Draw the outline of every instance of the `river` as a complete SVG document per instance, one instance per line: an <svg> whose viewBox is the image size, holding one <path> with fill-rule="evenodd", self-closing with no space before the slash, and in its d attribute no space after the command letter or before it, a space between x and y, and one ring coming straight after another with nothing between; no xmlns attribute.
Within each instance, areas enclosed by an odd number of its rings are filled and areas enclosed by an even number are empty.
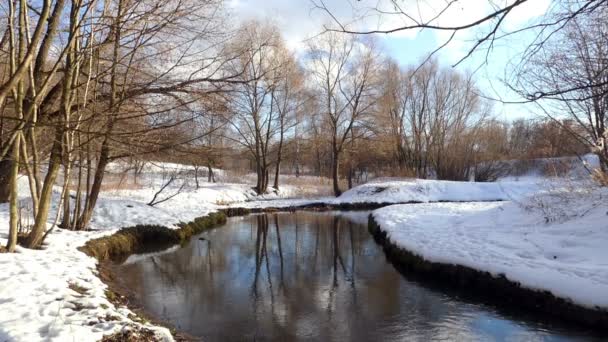
<svg viewBox="0 0 608 342"><path fill-rule="evenodd" d="M114 269L120 284L135 293L136 299L151 316L167 322L180 330L208 341L290 341L294 340L337 341L421 341L438 340L461 341L580 341L599 340L583 330L558 325L513 308L500 308L466 295L421 282L397 271L367 230L367 212L298 212L254 215L230 218L225 226L201 234L181 248L174 248L170 252L144 258L132 257Z"/></svg>

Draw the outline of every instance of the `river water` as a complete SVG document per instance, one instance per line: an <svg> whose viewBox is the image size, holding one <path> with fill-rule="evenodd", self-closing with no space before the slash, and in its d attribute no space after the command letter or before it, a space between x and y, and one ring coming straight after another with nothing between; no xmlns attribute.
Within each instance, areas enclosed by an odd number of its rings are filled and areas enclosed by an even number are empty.
<svg viewBox="0 0 608 342"><path fill-rule="evenodd" d="M179 330L207 341L408 341L577 341L602 340L581 330L553 324L513 308L507 310L486 304L479 300L420 282L400 273L387 261L381 246L377 245L367 230L367 212L298 212L292 213L264 214L230 218L225 226L204 233L194 238L184 247L151 257L132 257L114 270L123 286L130 288L143 308L155 318L168 322Z"/></svg>

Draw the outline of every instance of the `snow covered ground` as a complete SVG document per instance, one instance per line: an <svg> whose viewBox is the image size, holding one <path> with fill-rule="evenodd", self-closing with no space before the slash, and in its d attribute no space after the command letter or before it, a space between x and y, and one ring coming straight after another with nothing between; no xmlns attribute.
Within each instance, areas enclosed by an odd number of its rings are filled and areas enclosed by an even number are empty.
<svg viewBox="0 0 608 342"><path fill-rule="evenodd" d="M0 341L92 341L99 340L105 335L119 331L127 325L139 325L130 319L131 311L123 307L116 307L108 301L105 292L107 287L96 275L96 261L75 249L89 239L99 235L95 233L78 233L59 230L48 237L48 247L44 250L29 250L21 248L14 254L0 254L0 320ZM147 328L155 330L159 340L172 341L170 332L164 328L146 325Z"/></svg>
<svg viewBox="0 0 608 342"><path fill-rule="evenodd" d="M479 183L414 179L402 180L380 179L362 185L345 192L336 200L340 202L365 202L384 203L429 202L447 201L452 202L508 200L521 197L539 190L542 184L537 181L521 182L497 182Z"/></svg>
<svg viewBox="0 0 608 342"><path fill-rule="evenodd" d="M385 178L375 180L350 189L337 198L333 197L306 198L302 199L294 198L281 198L274 200L258 200L246 202L239 205L248 208L273 206L278 208L318 203L330 204L363 203L412 203L490 201L505 201L517 199L542 191L549 186L554 187L562 182L556 182L548 183L544 180L537 179L522 181L508 181L481 183L411 179L401 179Z"/></svg>
<svg viewBox="0 0 608 342"><path fill-rule="evenodd" d="M192 178L183 179L168 187L159 197L171 196L187 181L181 192L169 200L152 207L147 204L170 175L166 165L153 165L137 183L126 181L127 186L117 186L125 182L115 174L115 185L101 194L90 226L93 232L73 232L56 229L49 235L45 250L18 249L18 253L0 255L0 341L68 341L99 340L104 335L116 332L127 326L139 326L130 317L129 309L116 307L106 299L106 287L96 275L96 261L76 249L88 240L115 232L118 228L140 224L157 224L173 227L179 222L185 222L226 206L271 207L293 206L318 202L338 204L360 202L395 203L409 202L513 200L505 203L435 203L393 206L379 210L376 214L393 236L427 253L429 258L441 257L479 267L489 267L495 264L495 272L516 276L533 287L545 286L539 281L564 284L551 290L585 304L607 305L608 298L599 299L592 296L602 290L607 294L608 273L607 254L600 249L608 240L601 218L605 218L605 208L590 208L587 214L579 218L566 214L522 209L520 202L532 194L546 191L546 182L537 179L518 182L480 183L446 182L427 180L389 179L375 181L347 191L339 198L301 198L300 187L285 185L279 193L258 198L247 184L212 184L201 181L197 190ZM0 244L5 245L8 231L8 205L0 204ZM23 177L20 181L20 199L28 203L27 181ZM567 292L588 284L588 293L580 293L576 298ZM160 339L172 339L166 328L155 328ZM543 224L546 215L560 218L559 222ZM53 206L48 224L54 220L57 209ZM526 275L532 270L540 275L537 279ZM54 204L58 202L59 189L55 190ZM462 245L456 245L453 241L462 241Z"/></svg>
<svg viewBox="0 0 608 342"><path fill-rule="evenodd" d="M585 190L578 186L580 193L576 195L577 190L551 191L520 199L517 203L512 201L488 203L432 203L389 206L373 211L374 218L391 242L432 262L461 265L498 275L503 274L510 280L532 289L547 290L559 297L565 298L585 307L608 309L608 208L606 204L608 189Z"/></svg>
<svg viewBox="0 0 608 342"><path fill-rule="evenodd" d="M170 200L153 207L147 205L159 186L134 190L112 190L101 194L90 226L94 230L89 232L78 232L56 229L47 237L45 250L31 250L19 247L17 253L0 253L0 333L0 341L94 341L129 326L142 326L132 319L133 312L123 307L116 307L108 301L105 292L107 286L97 277L96 260L77 250L88 240L112 233L123 227L139 224L157 224L173 227L180 222L186 222L215 210L222 205L254 199L254 194L249 186L241 184L216 184L202 183L200 189L189 188ZM0 204L0 244L5 245L7 240L9 215L7 204ZM146 324L145 327L156 331L159 340L173 340L167 329ZM29 203L29 192L26 178L22 177L20 181L20 200ZM58 208L54 205L49 216L49 226L54 220ZM53 203L58 203L60 188L55 188ZM283 192L269 197L290 196L290 192ZM163 196L170 194L177 189L171 188Z"/></svg>

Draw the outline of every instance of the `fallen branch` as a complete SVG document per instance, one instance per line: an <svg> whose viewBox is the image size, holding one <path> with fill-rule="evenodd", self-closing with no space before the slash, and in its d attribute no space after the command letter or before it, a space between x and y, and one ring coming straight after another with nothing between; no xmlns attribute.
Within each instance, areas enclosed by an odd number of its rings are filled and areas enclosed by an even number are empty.
<svg viewBox="0 0 608 342"><path fill-rule="evenodd" d="M159 200L157 200L157 197L176 179L175 175L172 175L169 179L154 195L152 199L147 205L151 206L155 206L155 205L169 200L181 193L186 184L186 182L182 183L182 184L178 190L173 194L169 196Z"/></svg>

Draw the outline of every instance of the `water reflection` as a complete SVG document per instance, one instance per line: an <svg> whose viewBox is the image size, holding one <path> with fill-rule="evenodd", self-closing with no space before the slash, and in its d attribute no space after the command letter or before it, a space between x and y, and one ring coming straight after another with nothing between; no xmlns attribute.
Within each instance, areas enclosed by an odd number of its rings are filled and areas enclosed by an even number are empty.
<svg viewBox="0 0 608 342"><path fill-rule="evenodd" d="M365 224L368 213L317 213L299 212L257 215L230 219L226 227L208 232L181 249L169 254L159 255L119 267L118 271L126 285L135 290L147 310L190 334L203 337L205 341L296 340L348 341L506 340L588 340L584 336L564 333L533 323L520 322L505 318L487 307L461 301L451 295L431 290L407 280L385 261L384 253L369 235Z"/></svg>

